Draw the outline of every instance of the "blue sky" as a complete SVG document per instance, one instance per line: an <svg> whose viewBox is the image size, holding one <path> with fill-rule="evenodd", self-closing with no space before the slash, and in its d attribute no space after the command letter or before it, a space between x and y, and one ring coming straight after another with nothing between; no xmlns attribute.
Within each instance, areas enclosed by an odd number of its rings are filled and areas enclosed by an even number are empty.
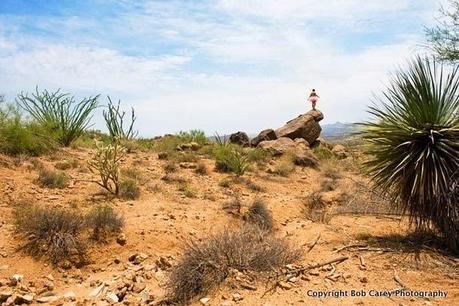
<svg viewBox="0 0 459 306"><path fill-rule="evenodd" d="M133 106L138 114L138 128L143 136L150 136L197 128L203 129L210 134L216 131L223 133L241 130L253 133L265 128L276 127L307 109L306 99L310 88L316 88L321 98L318 106L324 113L326 123L359 121L366 117L365 110L373 94L380 92L394 68L413 55L425 52L423 28L434 24L439 8L446 1L426 0L241 0L168 1L92 0L0 0L0 92L11 102L19 91L32 91L36 87L54 89L60 88L79 96L101 94L101 104L106 103L106 94L121 101L127 107ZM100 118L96 116L95 128L104 128Z"/></svg>

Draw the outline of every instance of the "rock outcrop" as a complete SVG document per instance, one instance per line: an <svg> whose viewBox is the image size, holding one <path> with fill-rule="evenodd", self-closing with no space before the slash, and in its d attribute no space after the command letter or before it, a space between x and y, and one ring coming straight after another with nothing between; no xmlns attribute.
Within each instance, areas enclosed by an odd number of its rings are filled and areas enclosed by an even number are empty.
<svg viewBox="0 0 459 306"><path fill-rule="evenodd" d="M231 134L229 139L230 143L231 143L243 146L248 146L250 143L249 138L246 133L239 131L236 133Z"/></svg>
<svg viewBox="0 0 459 306"><path fill-rule="evenodd" d="M282 127L276 130L275 131L277 137L280 138L285 137L289 138L293 140L297 138L303 138L310 144L314 143L320 135L321 128L318 122L323 119L323 114L319 111L313 110L301 115L294 119L289 121Z"/></svg>
<svg viewBox="0 0 459 306"><path fill-rule="evenodd" d="M275 140L273 140L263 141L259 143L259 147L268 151L274 156L281 155L288 151L293 149L296 147L296 143L291 139L286 137L282 137Z"/></svg>
<svg viewBox="0 0 459 306"><path fill-rule="evenodd" d="M260 142L265 141L276 140L277 138L277 136L274 130L272 129L266 129L262 131L256 137L251 140L250 144L251 146L256 147Z"/></svg>

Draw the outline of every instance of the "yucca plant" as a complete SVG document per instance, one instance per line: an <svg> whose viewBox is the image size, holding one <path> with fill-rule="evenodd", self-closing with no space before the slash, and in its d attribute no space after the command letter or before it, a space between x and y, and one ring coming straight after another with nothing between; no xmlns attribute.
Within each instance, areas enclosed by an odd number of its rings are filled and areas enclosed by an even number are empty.
<svg viewBox="0 0 459 306"><path fill-rule="evenodd" d="M457 179L453 175L458 172L459 157L459 68L444 66L433 60L418 57L410 62L407 70L399 70L394 76L379 102L369 108L369 113L373 116L373 120L362 124L364 128L361 134L367 142L366 152L370 156L366 165L376 185L391 194L398 205L409 214L411 223L418 229L435 228L448 240L451 248L459 252L459 203L451 198L451 191Z"/></svg>
<svg viewBox="0 0 459 306"><path fill-rule="evenodd" d="M85 98L78 102L75 101L74 97L67 93L62 93L58 90L54 92L48 92L47 90L39 91L37 87L35 92L30 97L28 93L20 93L16 100L17 104L42 125L56 132L59 143L65 146L69 146L72 142L80 136L89 125L92 113L98 105L98 95L89 98Z"/></svg>
<svg viewBox="0 0 459 306"><path fill-rule="evenodd" d="M136 137L138 133L134 129L134 124L136 120L135 113L133 108L131 108L131 118L129 124L125 127L125 118L126 112L120 109L120 100L117 105L114 104L109 96L108 97L109 102L107 106L107 110L103 110L103 114L109 134L112 139L128 140L132 139Z"/></svg>

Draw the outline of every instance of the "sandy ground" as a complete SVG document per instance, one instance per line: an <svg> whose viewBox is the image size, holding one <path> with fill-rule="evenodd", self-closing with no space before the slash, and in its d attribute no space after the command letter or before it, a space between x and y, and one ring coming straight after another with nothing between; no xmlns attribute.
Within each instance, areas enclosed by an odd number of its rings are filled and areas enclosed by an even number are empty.
<svg viewBox="0 0 459 306"><path fill-rule="evenodd" d="M138 252L145 253L149 257L141 264L150 267L161 257L165 257L173 264L180 258L184 241L191 239L201 239L226 227L237 226L242 222L223 210L222 204L236 195L248 206L254 198L264 199L271 210L276 224L275 235L286 237L295 245L304 250L304 256L297 264L305 266L343 256L349 257L342 263L317 269L290 282L291 288L279 288L264 294L273 285L273 281L259 280L255 290L244 289L229 281L206 295L209 305L316 305L459 305L458 259L427 248L420 249L401 240L408 232L407 221L392 217L359 214L334 215L328 224L308 220L303 209L307 195L320 187L324 173L319 170L297 168L289 177L279 177L260 171L248 173L245 177L263 188L263 192L253 191L243 183L232 183L229 188L220 187L219 182L230 175L213 172L213 160L204 160L210 170L207 176L196 175L192 169L180 169L174 174L188 180L195 197L186 197L176 184L162 181L164 161L160 161L155 153L138 152L129 155L124 164L136 166L142 173L142 196L136 201L111 200L112 205L123 215L126 221L124 232L128 243L122 247L113 239L104 244L92 245L89 251L90 264L80 269L65 270L53 267L44 260L34 259L20 250L22 239L13 232L12 206L19 201L77 207L86 210L98 203L108 201L97 185L85 181L93 178L92 174L85 170L85 161L91 153L85 149L69 149L50 157L39 158L49 167L61 160L72 157L79 160L80 167L65 171L71 178L71 185L63 190L40 188L34 182L38 174L31 164L31 159L0 157L0 279L8 279L15 274L22 274L25 282L39 288L47 276L54 279L54 293L73 291L79 298L88 296L99 281L114 278L132 268L128 260L129 256ZM363 179L357 174L340 170L343 174L335 191L327 192L326 197L332 205L343 195L356 192L355 180ZM445 291L447 298L432 298L375 296L401 287L396 278L411 291ZM156 302L164 295L164 283L169 272L156 268L146 283ZM319 293L331 295L351 295L353 290L366 296L316 297ZM244 298L237 302L225 301L237 292ZM357 247L337 249L351 244L366 244L366 249L361 250ZM313 249L308 253L309 246L321 234Z"/></svg>

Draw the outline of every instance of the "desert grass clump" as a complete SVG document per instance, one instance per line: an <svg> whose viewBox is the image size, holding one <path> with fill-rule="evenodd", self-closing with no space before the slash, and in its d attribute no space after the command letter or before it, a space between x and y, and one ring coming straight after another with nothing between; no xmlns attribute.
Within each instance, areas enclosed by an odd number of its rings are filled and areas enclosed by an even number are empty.
<svg viewBox="0 0 459 306"><path fill-rule="evenodd" d="M198 163L196 167L195 172L196 174L204 176L204 175L208 175L209 171L205 163L203 162L198 162Z"/></svg>
<svg viewBox="0 0 459 306"><path fill-rule="evenodd" d="M39 258L44 256L49 258L53 264L62 263L64 260L76 263L82 263L85 258L86 245L80 237L85 225L83 216L77 212L57 207L43 207L24 204L15 208L14 215L16 231L28 239L23 248L32 255Z"/></svg>
<svg viewBox="0 0 459 306"><path fill-rule="evenodd" d="M63 172L59 171L55 171L44 168L40 168L42 169L39 169L39 175L37 179L37 182L41 187L54 188L62 189L68 186L69 180L67 176Z"/></svg>
<svg viewBox="0 0 459 306"><path fill-rule="evenodd" d="M178 169L178 168L175 162L170 161L166 163L163 168L164 170L167 174L176 172Z"/></svg>
<svg viewBox="0 0 459 306"><path fill-rule="evenodd" d="M273 231L274 223L271 211L267 207L264 201L260 199L256 199L250 207L244 216L244 219L248 222L259 227L261 230L268 231Z"/></svg>
<svg viewBox="0 0 459 306"><path fill-rule="evenodd" d="M279 176L288 177L295 169L294 156L291 152L287 152L289 153L285 154L277 161L272 170L273 173Z"/></svg>
<svg viewBox="0 0 459 306"><path fill-rule="evenodd" d="M76 168L79 166L79 162L78 159L68 159L70 160L65 160L57 162L54 165L55 168L59 170L67 170Z"/></svg>
<svg viewBox="0 0 459 306"><path fill-rule="evenodd" d="M203 130L192 129L194 130L186 131L180 131L177 136L184 142L195 142L202 146L203 145L205 145L208 141L208 140Z"/></svg>
<svg viewBox="0 0 459 306"><path fill-rule="evenodd" d="M189 241L185 247L183 256L172 270L167 283L168 296L168 302L185 304L190 302L193 298L205 294L219 285L230 275L231 269L254 272L271 272L283 266L299 259L300 254L296 249L292 249L290 245L286 240L275 237L253 226L245 226L239 229L233 230L227 229L216 235L200 241Z"/></svg>
<svg viewBox="0 0 459 306"><path fill-rule="evenodd" d="M396 204L409 214L411 223L418 230L434 228L447 240L450 247L454 252L459 252L459 213L458 202L451 201L451 187L459 170L459 67L446 67L433 60L418 57L409 63L409 67L396 73L378 105L371 106L369 112L375 120L364 123L361 134L367 144L365 151L370 159L365 164L376 186L390 194Z"/></svg>
<svg viewBox="0 0 459 306"><path fill-rule="evenodd" d="M313 148L312 150L315 156L320 160L327 160L334 159L335 157L334 153L328 148L327 147L323 145L319 145L319 146Z"/></svg>
<svg viewBox="0 0 459 306"><path fill-rule="evenodd" d="M66 93L62 93L58 90L54 92L49 92L45 90L40 93L37 86L36 91L30 96L26 93L20 93L17 98L18 105L22 108L41 125L56 133L58 141L64 146L68 146L82 134L89 125L91 115L98 105L98 95L83 99L77 103L73 97Z"/></svg>
<svg viewBox="0 0 459 306"><path fill-rule="evenodd" d="M129 178L125 179L122 179L119 184L119 188L118 197L122 199L129 200L134 200L139 198L140 196L140 188L138 185L137 181Z"/></svg>
<svg viewBox="0 0 459 306"><path fill-rule="evenodd" d="M125 155L124 148L116 141L106 145L101 145L97 144L97 150L92 159L88 161L88 165L91 172L99 176L100 180L94 182L115 196L119 196L120 186L120 169L121 161Z"/></svg>
<svg viewBox="0 0 459 306"><path fill-rule="evenodd" d="M180 183L179 187L178 188L179 191L183 192L183 195L188 198L196 198L197 196L196 190L193 188L192 187L188 182L183 182L185 183Z"/></svg>
<svg viewBox="0 0 459 306"><path fill-rule="evenodd" d="M105 205L99 205L91 210L85 217L86 219L86 224L92 231L92 239L98 240L105 239L108 235L115 234L120 232L124 226L124 220L111 206Z"/></svg>
<svg viewBox="0 0 459 306"><path fill-rule="evenodd" d="M126 125L125 118L126 112L120 109L120 105L121 101L119 99L118 104L114 104L109 96L108 97L109 103L108 101L107 109L103 111L103 116L110 136L114 141L123 140L131 140L135 138L138 133L134 129L134 125L136 118L134 108L131 108L131 115L130 122ZM131 144L128 141L127 144Z"/></svg>

